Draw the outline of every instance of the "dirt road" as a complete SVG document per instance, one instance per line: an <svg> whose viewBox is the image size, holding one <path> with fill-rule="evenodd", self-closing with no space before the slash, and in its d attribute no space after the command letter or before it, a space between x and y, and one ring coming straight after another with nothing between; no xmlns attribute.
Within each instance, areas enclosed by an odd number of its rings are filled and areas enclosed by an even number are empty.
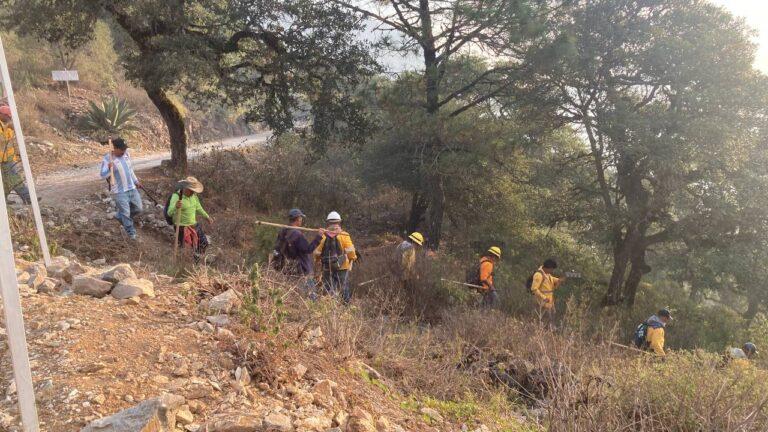
<svg viewBox="0 0 768 432"><path fill-rule="evenodd" d="M37 176L36 181L38 196L42 198L42 203L47 206L65 206L69 200L80 197L104 187L104 181L100 179L98 173L100 160L94 161L91 168L80 168L61 171ZM271 132L262 132L257 134L224 139L195 147L189 153L189 157L193 158L216 149L231 149L262 144L271 136ZM133 158L135 172L139 172L159 166L161 161L169 158L171 153L167 152Z"/></svg>

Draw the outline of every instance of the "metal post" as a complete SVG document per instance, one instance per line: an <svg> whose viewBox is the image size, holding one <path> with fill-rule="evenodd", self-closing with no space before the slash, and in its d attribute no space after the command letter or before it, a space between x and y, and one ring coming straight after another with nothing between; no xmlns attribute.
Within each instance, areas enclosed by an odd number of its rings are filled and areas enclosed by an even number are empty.
<svg viewBox="0 0 768 432"><path fill-rule="evenodd" d="M22 162L26 184L29 190L39 242L46 267L51 265L51 259L36 192L35 185L26 149L24 137L21 127L20 121L12 87L6 58L1 37L0 39L0 73L2 80L4 91L8 99L8 104L12 113L12 119L14 131L19 148L19 152Z"/></svg>
<svg viewBox="0 0 768 432"><path fill-rule="evenodd" d="M0 292L3 301L7 338L10 351L23 427L24 432L39 432L38 418L27 347L23 317L16 275L14 258L7 210L1 171L0 174Z"/></svg>

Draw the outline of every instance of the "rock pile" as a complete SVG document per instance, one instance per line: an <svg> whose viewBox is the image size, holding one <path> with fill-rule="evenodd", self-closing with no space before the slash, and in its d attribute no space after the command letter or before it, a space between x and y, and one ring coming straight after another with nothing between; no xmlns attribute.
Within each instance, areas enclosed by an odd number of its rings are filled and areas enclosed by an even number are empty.
<svg viewBox="0 0 768 432"><path fill-rule="evenodd" d="M119 264L107 269L98 269L87 266L63 256L58 256L52 259L52 264L46 267L42 263L17 260L16 265L17 280L19 284L22 295L29 295L35 293L57 294L66 295L73 294L90 296L100 298L110 295L119 300L146 298L155 296L154 285L150 280L139 278L129 264Z"/></svg>

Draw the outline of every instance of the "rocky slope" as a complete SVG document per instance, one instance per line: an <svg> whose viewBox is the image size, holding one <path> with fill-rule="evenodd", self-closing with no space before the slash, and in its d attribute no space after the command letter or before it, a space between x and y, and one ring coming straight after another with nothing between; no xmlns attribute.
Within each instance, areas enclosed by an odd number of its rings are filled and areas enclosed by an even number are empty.
<svg viewBox="0 0 768 432"><path fill-rule="evenodd" d="M236 432L261 431L352 431L488 430L484 425L451 425L436 411L425 406L416 411L402 409L405 397L389 389L382 375L353 357L340 360L326 342L320 326L282 331L279 338L241 325L243 292L235 287L219 286L218 292L200 291L190 283L176 284L168 277L149 272L147 268L125 264L105 267L101 260L85 265L72 258L56 257L52 266L17 259L17 274L22 295L35 386L43 431L201 431ZM5 388L0 389L0 431L19 431L14 384L6 345L0 342L0 369ZM6 334L0 327L0 341Z"/></svg>

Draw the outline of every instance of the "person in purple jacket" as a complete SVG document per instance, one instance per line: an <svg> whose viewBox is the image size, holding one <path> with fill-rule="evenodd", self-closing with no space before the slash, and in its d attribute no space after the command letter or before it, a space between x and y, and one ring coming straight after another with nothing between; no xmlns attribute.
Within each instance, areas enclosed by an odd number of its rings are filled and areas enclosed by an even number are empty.
<svg viewBox="0 0 768 432"><path fill-rule="evenodd" d="M312 299L316 298L312 253L317 247L322 237L323 229L318 230L318 235L310 243L306 238L301 230L293 228L284 228L279 231L273 253L272 261L276 269L286 274L300 277L305 279L303 288ZM296 228L303 226L305 215L300 209L291 209L288 215L288 225Z"/></svg>

